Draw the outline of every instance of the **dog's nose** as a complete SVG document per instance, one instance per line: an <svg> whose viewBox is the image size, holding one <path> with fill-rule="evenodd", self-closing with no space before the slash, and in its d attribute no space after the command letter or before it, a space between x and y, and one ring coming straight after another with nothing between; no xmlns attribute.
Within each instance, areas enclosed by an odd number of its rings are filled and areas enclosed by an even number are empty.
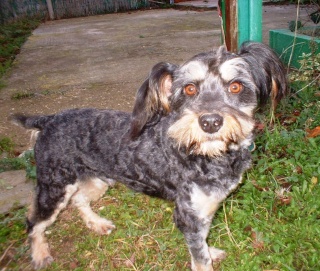
<svg viewBox="0 0 320 271"><path fill-rule="evenodd" d="M205 114L199 117L199 123L203 131L207 133L214 133L218 131L222 127L223 123L223 119L220 115L216 114Z"/></svg>

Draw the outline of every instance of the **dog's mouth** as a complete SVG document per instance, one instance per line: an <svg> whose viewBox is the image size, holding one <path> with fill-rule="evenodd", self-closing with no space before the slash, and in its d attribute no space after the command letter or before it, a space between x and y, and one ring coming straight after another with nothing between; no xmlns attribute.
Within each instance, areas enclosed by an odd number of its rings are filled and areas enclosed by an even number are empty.
<svg viewBox="0 0 320 271"><path fill-rule="evenodd" d="M182 117L178 120L169 128L168 135L170 138L174 139L178 146L178 148L184 147L188 154L197 155L202 155L212 157L220 156L230 149L237 149L248 143L246 142L249 138L251 139L254 126L254 121L250 118L232 115L224 113L197 114L189 110L186 110Z"/></svg>

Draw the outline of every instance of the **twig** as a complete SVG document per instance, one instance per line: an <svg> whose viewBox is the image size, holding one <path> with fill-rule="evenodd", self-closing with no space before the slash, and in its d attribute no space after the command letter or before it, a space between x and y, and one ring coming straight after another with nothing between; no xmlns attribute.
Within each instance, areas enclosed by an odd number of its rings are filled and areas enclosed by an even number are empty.
<svg viewBox="0 0 320 271"><path fill-rule="evenodd" d="M300 92L311 85L319 79L320 79L320 73L315 79L302 88L295 93L296 94Z"/></svg>
<svg viewBox="0 0 320 271"><path fill-rule="evenodd" d="M16 242L15 240L14 242L10 244L6 250L5 250L0 259L0 262L2 262L2 260L3 260L10 249Z"/></svg>
<svg viewBox="0 0 320 271"><path fill-rule="evenodd" d="M233 236L229 227L225 208L225 203L223 203L223 208L225 219L225 221L227 233L231 242L235 244L239 249L240 247L235 240Z"/></svg>
<svg viewBox="0 0 320 271"><path fill-rule="evenodd" d="M288 65L288 73L289 71L290 65L293 55L295 47L296 39L297 35L298 23L297 23L299 18L300 4L300 0L298 0L297 6L297 10L296 17L295 26L294 37L292 50L289 58Z"/></svg>

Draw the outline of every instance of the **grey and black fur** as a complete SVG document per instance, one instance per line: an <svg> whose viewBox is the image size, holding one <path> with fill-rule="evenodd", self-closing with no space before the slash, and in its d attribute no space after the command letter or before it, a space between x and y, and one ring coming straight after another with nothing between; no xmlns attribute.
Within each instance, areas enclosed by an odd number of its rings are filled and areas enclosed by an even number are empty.
<svg viewBox="0 0 320 271"><path fill-rule="evenodd" d="M222 47L211 52L198 54L180 66L168 63L158 63L152 69L148 77L137 92L133 113L109 110L85 109L75 109L48 116L26 116L17 114L13 118L15 122L28 129L38 129L39 133L34 149L37 168L37 182L34 203L28 215L27 221L32 253L32 260L35 268L44 268L53 261L44 233L45 229L53 223L61 210L71 201L78 209L87 226L100 234L109 234L115 227L112 222L100 217L91 210L89 201L97 199L104 194L108 186L117 181L136 191L175 202L174 222L184 235L191 257L192 271L213 271L212 263L218 261L226 257L223 251L207 245L206 240L213 216L219 205L240 183L243 172L250 167L251 159L249 147L253 142L253 134L255 123L253 116L256 108L259 104L264 104L271 95L275 105L286 93L286 77L284 69L277 56L265 45L258 43L245 43L237 54L230 53Z"/></svg>

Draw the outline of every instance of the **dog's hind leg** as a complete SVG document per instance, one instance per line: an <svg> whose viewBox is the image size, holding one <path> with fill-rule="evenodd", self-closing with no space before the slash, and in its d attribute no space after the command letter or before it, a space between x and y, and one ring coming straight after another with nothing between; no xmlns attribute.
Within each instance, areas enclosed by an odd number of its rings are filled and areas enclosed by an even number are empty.
<svg viewBox="0 0 320 271"><path fill-rule="evenodd" d="M114 181L109 179L103 181L98 178L94 178L90 179L79 181L79 189L72 198L72 204L79 209L81 217L82 217L87 227L91 229L97 233L102 235L109 234L115 228L114 224L110 221L101 217L94 212L93 211L90 206L90 202L97 200L104 195L109 185L113 185Z"/></svg>
<svg viewBox="0 0 320 271"><path fill-rule="evenodd" d="M42 193L40 187L38 187L37 196L32 207L29 212L27 221L29 234L29 238L31 246L31 250L32 262L35 269L45 268L54 260L50 254L49 246L44 235L46 228L50 226L56 219L61 210L66 207L71 197L77 190L77 184L73 184L71 185L67 185L61 195L55 197L55 199L52 204L47 203L50 202L49 198L53 193L58 191L53 191L52 186L49 190ZM51 206L55 204L57 206ZM52 193L50 196L50 192Z"/></svg>

